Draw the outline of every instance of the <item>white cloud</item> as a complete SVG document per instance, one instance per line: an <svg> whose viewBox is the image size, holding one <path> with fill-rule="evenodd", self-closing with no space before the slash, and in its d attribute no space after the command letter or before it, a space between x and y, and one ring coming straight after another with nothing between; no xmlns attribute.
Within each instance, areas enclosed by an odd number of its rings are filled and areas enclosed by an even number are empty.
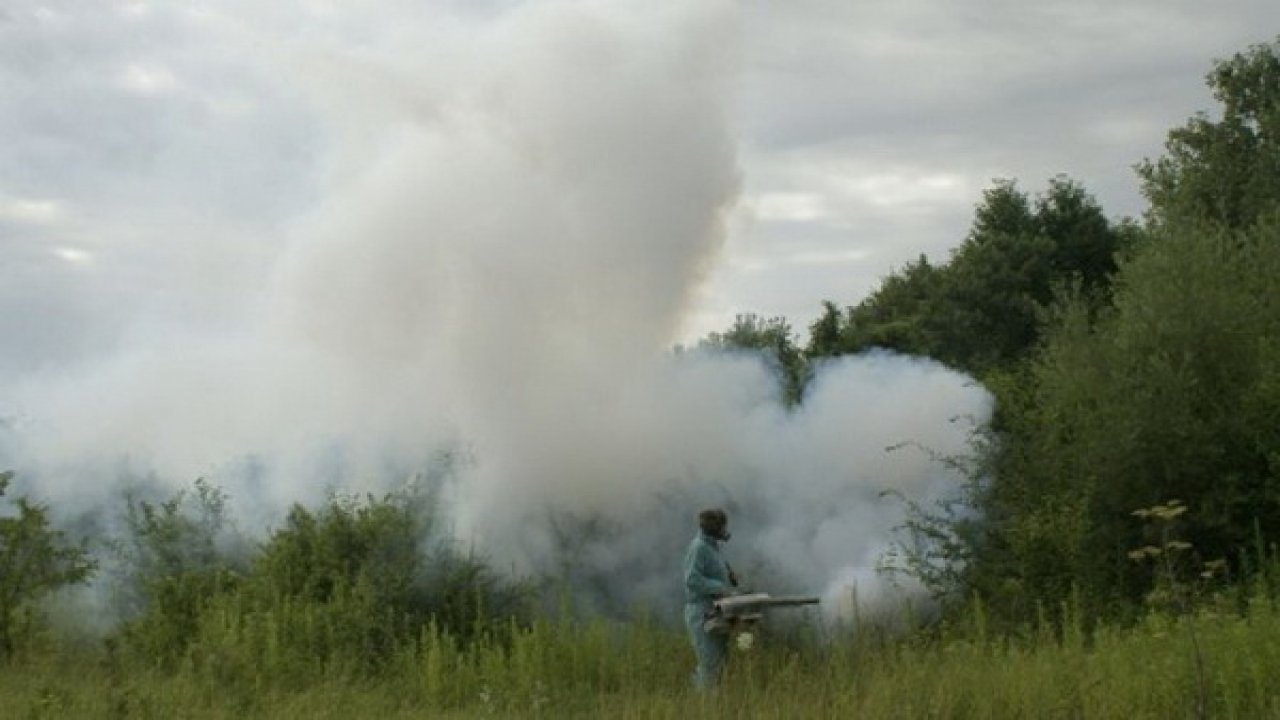
<svg viewBox="0 0 1280 720"><path fill-rule="evenodd" d="M785 262L796 265L811 265L827 267L852 264L865 260L869 254L868 250L855 248L843 250L799 252L786 257Z"/></svg>
<svg viewBox="0 0 1280 720"><path fill-rule="evenodd" d="M138 63L129 63L120 74L119 82L124 89L142 95L158 95L170 92L177 88L179 84L177 79L171 70L163 66Z"/></svg>
<svg viewBox="0 0 1280 720"><path fill-rule="evenodd" d="M60 259L68 263L75 265L84 265L90 263L94 258L93 254L80 248L64 247L53 248L53 254Z"/></svg>
<svg viewBox="0 0 1280 720"><path fill-rule="evenodd" d="M64 216L64 207L57 201L48 199L0 198L0 220L39 225L51 225Z"/></svg>
<svg viewBox="0 0 1280 720"><path fill-rule="evenodd" d="M754 216L761 220L776 220L800 222L819 220L830 216L825 199L817 194L800 192L776 192L772 193L763 193L746 201L744 205L754 211Z"/></svg>
<svg viewBox="0 0 1280 720"><path fill-rule="evenodd" d="M904 212L909 212L911 206L945 203L968 198L969 184L961 176L940 172L918 172L887 169L880 171L845 175L835 174L829 179L829 183L844 194L848 201L866 203L879 208L893 209L899 208Z"/></svg>
<svg viewBox="0 0 1280 720"><path fill-rule="evenodd" d="M128 16L137 17L142 17L150 13L153 9L150 3L143 0L133 0L123 3L120 7L120 12Z"/></svg>

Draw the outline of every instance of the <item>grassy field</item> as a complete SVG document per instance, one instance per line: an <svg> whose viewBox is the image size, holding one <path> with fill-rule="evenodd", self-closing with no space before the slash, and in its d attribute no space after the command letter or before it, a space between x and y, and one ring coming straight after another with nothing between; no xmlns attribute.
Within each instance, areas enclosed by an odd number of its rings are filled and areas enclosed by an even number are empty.
<svg viewBox="0 0 1280 720"><path fill-rule="evenodd" d="M546 622L507 633L504 642L475 642L463 649L449 637L427 628L416 646L402 650L376 672L316 666L305 657L274 651L269 617L259 627L227 627L218 652L194 647L174 668L149 668L116 657L100 643L77 648L49 641L0 667L0 694L5 718L230 718L605 717L618 718L765 717L954 718L1280 718L1280 611L1269 601L1255 600L1245 612L1202 612L1189 621L1153 615L1132 628L1060 633L1032 630L1013 638L987 638L978 621L949 634L883 640L862 637L809 645L761 637L750 651L734 652L725 684L715 693L699 694L687 689L692 656L682 635L643 623L617 625Z"/></svg>

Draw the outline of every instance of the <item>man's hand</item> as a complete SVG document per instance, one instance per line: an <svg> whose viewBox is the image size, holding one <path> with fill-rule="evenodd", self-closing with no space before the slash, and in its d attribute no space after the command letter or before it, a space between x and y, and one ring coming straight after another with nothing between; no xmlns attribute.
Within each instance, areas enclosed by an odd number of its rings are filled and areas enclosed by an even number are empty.
<svg viewBox="0 0 1280 720"><path fill-rule="evenodd" d="M718 600L732 597L739 594L739 590L734 586L726 586L716 590L712 594L712 598Z"/></svg>

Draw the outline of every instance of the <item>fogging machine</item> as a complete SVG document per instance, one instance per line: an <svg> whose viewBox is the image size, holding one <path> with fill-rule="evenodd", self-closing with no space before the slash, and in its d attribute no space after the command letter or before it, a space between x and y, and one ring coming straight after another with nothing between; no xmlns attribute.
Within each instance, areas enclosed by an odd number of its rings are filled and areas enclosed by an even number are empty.
<svg viewBox="0 0 1280 720"><path fill-rule="evenodd" d="M811 596L785 596L775 597L765 593L751 593L720 598L714 601L710 610L705 613L703 627L707 632L724 634L743 627L753 625L762 619L766 611L775 608L819 604L819 598Z"/></svg>

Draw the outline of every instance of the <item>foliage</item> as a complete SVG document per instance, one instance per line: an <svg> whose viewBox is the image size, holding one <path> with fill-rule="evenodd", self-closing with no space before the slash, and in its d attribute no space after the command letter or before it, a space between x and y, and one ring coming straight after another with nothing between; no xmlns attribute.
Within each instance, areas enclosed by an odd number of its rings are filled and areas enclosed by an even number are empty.
<svg viewBox="0 0 1280 720"><path fill-rule="evenodd" d="M933 312L940 293L942 272L922 254L917 261L908 263L899 271L888 275L871 296L856 307L849 308L835 338L829 331L821 344L811 342L807 351L813 357L851 353L871 347L879 347L903 353L929 355L937 353L941 347ZM828 304L826 318L835 314L834 306Z"/></svg>
<svg viewBox="0 0 1280 720"><path fill-rule="evenodd" d="M219 549L219 538L227 528L226 494L203 480L196 480L194 494L182 491L165 502L155 503L130 495L126 497L125 523L128 535L114 543L120 571L116 583L117 610L128 620L120 632L128 647L141 656L163 663L179 657L196 634L200 616L207 603L219 593L235 588L243 564Z"/></svg>
<svg viewBox="0 0 1280 720"><path fill-rule="evenodd" d="M482 558L460 552L433 534L434 496L412 488L378 497L333 496L316 510L294 505L283 523L243 562L218 550L217 537L224 529L224 494L198 482L195 507L190 507L185 492L160 505L130 503L134 580L142 590L142 613L122 628L117 640L133 655L159 667L170 667L179 660L221 668L223 673L250 667L278 678L298 678L335 667L359 674L371 673L417 643L424 628L434 625L462 640L527 613L527 585L498 576Z"/></svg>
<svg viewBox="0 0 1280 720"><path fill-rule="evenodd" d="M338 659L361 668L372 668L392 657L397 648L415 642L422 628L432 622L465 639L496 617L502 621L525 614L525 586L500 579L480 558L459 553L444 541L432 540L433 496L410 489L376 498L334 497L316 512L294 505L283 527L273 533L256 558L246 594L249 614L269 614L286 621L293 608L309 607L320 616L295 628L291 637L281 637L284 642L305 647L314 660Z"/></svg>
<svg viewBox="0 0 1280 720"><path fill-rule="evenodd" d="M836 356L844 353L844 343L842 335L842 313L835 303L828 300L822 302L823 308L822 315L809 326L809 342L804 351L805 356L809 358Z"/></svg>
<svg viewBox="0 0 1280 720"><path fill-rule="evenodd" d="M1139 164L1144 193L1150 201L1149 221L1158 226L1186 222L1207 222L1233 229L1246 228L1280 208L1280 37L1271 43L1257 45L1215 64L1206 81L1222 106L1221 118L1214 119L1201 113L1167 135L1166 156Z"/></svg>
<svg viewBox="0 0 1280 720"><path fill-rule="evenodd" d="M1197 629L1197 621L1191 614L1195 597L1195 584L1213 579L1214 575L1225 566L1225 561L1220 559L1204 563L1204 570L1189 584L1181 571L1183 560L1193 548L1191 543L1175 538L1175 531L1179 519L1188 510L1180 500L1175 499L1166 503L1133 511L1133 515L1148 522L1159 536L1156 544L1130 551L1129 558L1137 562L1152 562L1156 568L1156 583L1145 599L1150 603L1164 605L1185 618L1183 624L1189 640L1196 680L1195 717L1208 718L1209 693L1204 655Z"/></svg>
<svg viewBox="0 0 1280 720"><path fill-rule="evenodd" d="M14 651L22 633L34 619L32 603L59 588L85 581L96 567L84 546L68 544L64 532L51 528L46 507L36 504L24 496L9 500L16 514L0 516L0 660ZM10 472L0 472L0 497L4 496L14 475Z"/></svg>
<svg viewBox="0 0 1280 720"><path fill-rule="evenodd" d="M0 694L13 717L266 717L293 718L527 717L718 718L726 717L993 718L1094 717L1170 718L1190 716L1201 700L1194 669L1185 659L1184 619L1152 611L1130 627L1105 626L1088 635L1072 620L1062 631L1035 621L1004 637L986 632L982 607L976 606L952 625L930 632L891 636L869 631L829 637L825 644L787 645L763 635L750 652L732 651L724 691L703 695L688 688L692 653L683 634L639 621L624 625L541 620L514 630L499 643L483 638L464 644L439 627L426 628L418 645L399 654L374 677L359 678L318 668L294 682L284 683L258 666L237 668L197 662L161 670L132 670L94 651L70 650L0 669ZM1280 669L1280 615L1270 597L1254 593L1242 613L1211 606L1195 615L1208 679L1204 713L1216 717L1272 717L1278 708L1273 678Z"/></svg>
<svg viewBox="0 0 1280 720"><path fill-rule="evenodd" d="M924 255L888 276L866 300L849 310L839 332L832 332L833 306L827 306L821 333L815 333L808 348L811 356L839 354L877 347L927 356L979 375L1008 368L1025 357L1040 339L1043 311L1052 302L1056 288L1073 283L1100 304L1105 301L1117 253L1126 245L1132 232L1108 222L1094 199L1078 183L1058 176L1034 202L1011 181L1000 181L984 193L969 234L945 265L932 265Z"/></svg>
<svg viewBox="0 0 1280 720"><path fill-rule="evenodd" d="M877 570L890 579L908 578L920 584L935 602L947 608L964 601L969 590L967 573L980 549L985 520L974 510L985 505L985 495L988 491L990 470L984 463L993 453L981 450L993 439L988 429L979 427L972 432L969 445L974 451L966 455L945 456L911 442L888 447L887 451L896 452L908 449L924 452L933 461L950 469L962 481L954 493L925 506L895 490L882 492L882 496L897 498L904 505L904 521L895 529L900 535L878 563Z"/></svg>
<svg viewBox="0 0 1280 720"><path fill-rule="evenodd" d="M750 351L760 353L778 380L784 404L795 407L801 401L810 373L804 354L796 344L795 336L788 322L780 317L765 319L753 314L737 315L732 327L721 333L712 333L699 344L702 349L714 351Z"/></svg>
<svg viewBox="0 0 1280 720"><path fill-rule="evenodd" d="M1107 224L1081 187L1057 180L1034 206L1010 183L1000 183L983 197L969 237L948 264L926 272L923 258L851 311L849 325L864 335L854 342L823 341L845 352L877 341L876 333L894 327L896 344L978 373L998 400L989 443L981 449L991 482L979 493L969 493L982 520L978 527L945 509L918 511L916 526L948 540L933 566L951 572L951 584L981 594L995 616L1016 621L1054 610L1064 597L1078 596L1088 617L1119 613L1132 616L1169 575L1127 559L1134 547L1150 547L1129 514L1175 495L1188 503L1178 531L1192 550L1183 561L1192 565L1215 562L1236 579L1248 572L1241 549L1280 532L1280 313L1273 285L1280 273L1280 48L1280 42L1257 46L1216 65L1208 80L1223 108L1220 120L1201 115L1169 133L1166 156L1138 167L1151 206L1146 227Z"/></svg>
<svg viewBox="0 0 1280 720"><path fill-rule="evenodd" d="M1080 587L1094 608L1139 601L1149 589L1152 578L1128 561L1127 552L1143 544L1139 529L1126 520L1134 509L1152 507L1171 495L1182 499L1190 509L1182 532L1204 558L1237 558L1239 549L1250 545L1255 526L1268 538L1280 533L1280 446L1274 424L1280 405L1275 390L1276 348L1280 343L1280 307L1272 288L1280 272L1280 226L1270 222L1244 234L1207 227L1165 228L1122 269L1115 290L1114 308L1096 316L1079 298L1065 298L1057 328L1031 366L1021 390L1031 398L1006 416L1006 432L995 483L986 508L993 518L983 569L1001 581L984 583L983 590L999 595L1015 587L1029 603L1053 603L1073 587Z"/></svg>

